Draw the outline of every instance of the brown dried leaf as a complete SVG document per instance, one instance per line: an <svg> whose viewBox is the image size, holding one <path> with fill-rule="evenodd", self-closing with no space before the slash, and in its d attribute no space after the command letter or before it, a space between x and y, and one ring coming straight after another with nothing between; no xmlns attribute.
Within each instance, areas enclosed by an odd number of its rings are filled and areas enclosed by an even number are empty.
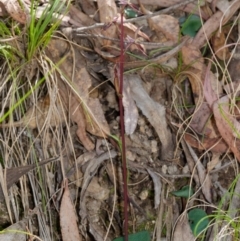
<svg viewBox="0 0 240 241"><path fill-rule="evenodd" d="M224 9L224 14L222 11L218 11L211 16L204 24L200 30L199 30L192 43L197 48L201 48L206 42L206 38L209 39L216 30L218 30L219 27L222 26L228 22L228 21L235 13L239 9L240 5L240 1L238 0L234 0L233 2L232 0L228 9ZM226 16L225 14L226 12Z"/></svg>
<svg viewBox="0 0 240 241"><path fill-rule="evenodd" d="M182 58L185 65L190 66L195 69L200 70L202 73L204 65L204 60L200 51L197 47L192 44L188 44L188 45L182 47Z"/></svg>
<svg viewBox="0 0 240 241"><path fill-rule="evenodd" d="M237 144L236 143L235 136L239 137L240 123L230 114L229 109L229 105L230 105L228 96L225 96L219 99L218 99L216 94L213 90L210 80L208 77L208 73L210 73L209 68L208 69L207 73L206 71L206 76L204 84L204 94L209 106L213 108L213 112L217 127L219 132L232 151L235 155L238 160L240 161L240 153L238 150Z"/></svg>
<svg viewBox="0 0 240 241"><path fill-rule="evenodd" d="M211 97L207 94L209 88L214 89L214 98L216 98L217 94L221 93L222 89L218 82L217 78L210 70L210 64L208 67L204 64L204 60L200 52L196 47L191 44L187 46L183 46L182 50L183 62L188 65L192 67L182 73L187 75L190 81L195 102L196 106L196 109L191 121L191 126L197 133L202 134L212 135L212 137L216 137L216 128L214 128L214 124L212 121L208 121L210 117L212 112L209 107L211 107L210 103L204 103L204 97L208 100ZM202 86L204 82L204 91ZM206 85L206 79L208 84L209 86ZM203 92L205 93L203 97ZM205 128L207 124L207 129Z"/></svg>
<svg viewBox="0 0 240 241"><path fill-rule="evenodd" d="M191 122L190 126L199 134L206 134L206 124L209 119L209 118L212 113L212 112L207 103L205 102L203 102L197 109L194 113Z"/></svg>
<svg viewBox="0 0 240 241"><path fill-rule="evenodd" d="M88 89L92 86L91 78L87 71L85 67L85 62L83 58L77 48L72 47L74 53L75 61L72 55L68 56L59 66L61 74L62 75L58 74L58 83L59 91L63 100L64 104L68 111L70 116L71 120L77 123L78 127L77 134L80 140L84 146L88 151L93 150L94 146L91 140L87 137L86 129L90 132L94 134L99 136L104 137L110 133L109 128L100 105L99 101L94 99L89 98ZM49 56L52 60L56 64L60 62L62 57L68 52L69 45L63 40L56 39L52 39L49 44L46 51ZM74 79L72 79L72 74L71 76L74 60L76 65L74 71ZM64 80L61 76L65 76ZM63 82L69 82L67 84Z"/></svg>
<svg viewBox="0 0 240 241"><path fill-rule="evenodd" d="M27 20L27 16L26 13L19 4L19 1L15 0L1 0L5 8L5 9L12 18L18 22L24 24L26 24ZM2 3L1 6L2 8Z"/></svg>
<svg viewBox="0 0 240 241"><path fill-rule="evenodd" d="M198 140L191 135L187 133L185 133L184 136L184 138L189 145L200 150L211 150L212 152L221 153L226 153L229 148L228 147L224 140L223 140L219 138L211 138L205 137L201 139ZM238 146L240 149L240 146L238 142Z"/></svg>
<svg viewBox="0 0 240 241"><path fill-rule="evenodd" d="M216 166L217 164L218 166L218 162L219 164L221 160L220 159L221 154L217 153L213 153L211 160L211 162L210 160L207 164L207 171L208 173L212 171Z"/></svg>
<svg viewBox="0 0 240 241"><path fill-rule="evenodd" d="M134 101L131 95L131 92L129 84L127 78L126 74L124 77L123 93L123 97L124 115L125 132L128 136L129 135L133 134L137 126L138 116L138 110Z"/></svg>
<svg viewBox="0 0 240 241"><path fill-rule="evenodd" d="M100 16L100 21L103 23L111 23L117 16L117 8L114 0L97 0ZM102 32L103 35L110 38L117 38L117 33L116 31L117 29L115 25L112 25ZM103 40L103 45L107 45L111 44L111 41L109 40Z"/></svg>
<svg viewBox="0 0 240 241"><path fill-rule="evenodd" d="M89 196L95 199L100 201L104 201L104 200L108 199L110 190L99 185L101 184L98 183L98 179L97 177L93 177L93 178L89 184L89 185L86 191L88 196Z"/></svg>
<svg viewBox="0 0 240 241"><path fill-rule="evenodd" d="M89 97L89 88L90 88L92 84L91 77L85 67L77 71L77 76L81 77L80 78L76 78L74 82L74 83L83 103L84 113L86 121L86 129L91 133L94 135L101 137L105 137L110 134L110 130L108 124L106 120L100 103L98 99L94 99Z"/></svg>
<svg viewBox="0 0 240 241"><path fill-rule="evenodd" d="M240 160L240 154L239 149L236 144L236 140L233 134L233 133L237 131L237 130L234 123L234 119L229 113L229 100L228 96L224 96L217 101L213 104L213 111L216 122L216 124L221 135L228 145L238 160L239 162Z"/></svg>
<svg viewBox="0 0 240 241"><path fill-rule="evenodd" d="M170 15L166 15L162 14L158 16L155 16L149 19L149 25L153 31L154 29L159 39L161 40L162 38L161 34L163 34L164 35L166 39L164 42L168 42L170 41L172 45L178 43L180 27L179 28L179 23L178 19L175 18Z"/></svg>
<svg viewBox="0 0 240 241"><path fill-rule="evenodd" d="M226 40L224 32L222 32L215 34L212 38L212 45L215 53L219 59L224 60L229 59L230 55L230 53L228 47L224 46L226 45Z"/></svg>
<svg viewBox="0 0 240 241"><path fill-rule="evenodd" d="M95 5L93 1L85 0L81 0L81 7L84 13L86 13L88 16L96 14L97 10Z"/></svg>
<svg viewBox="0 0 240 241"><path fill-rule="evenodd" d="M76 95L70 94L69 103L69 109L68 109L70 116L71 120L77 124L78 128L76 132L77 135L80 140L85 148L89 151L93 150L94 149L94 145L87 135L86 130L86 124L85 115L84 117L82 106L79 99ZM61 91L62 95L63 96L67 94L65 91L64 93L62 89ZM66 95L65 97L66 100Z"/></svg>
<svg viewBox="0 0 240 241"><path fill-rule="evenodd" d="M124 28L124 34L125 36L129 36L134 39L136 39L134 38L138 36L135 36L137 32L137 35L148 41L150 41L149 37L138 28L134 25L131 23L125 23L123 24ZM118 23L120 24L119 20Z"/></svg>
<svg viewBox="0 0 240 241"><path fill-rule="evenodd" d="M189 225L188 218L186 213L185 213L181 215L183 215L183 217L180 217L176 225L176 227L174 231L173 237L173 241L178 241L182 240L187 241L191 241L195 240L195 237L193 235Z"/></svg>
<svg viewBox="0 0 240 241"><path fill-rule="evenodd" d="M109 126L105 118L100 101L97 99L89 98L87 102L87 105L90 110L91 110L91 114L86 113L86 116L90 115L88 116L91 118L87 118L86 123L86 127L87 131L96 136L102 137L106 138L109 134L110 136L110 131Z"/></svg>
<svg viewBox="0 0 240 241"><path fill-rule="evenodd" d="M69 182L65 181L65 190L62 199L60 209L60 223L62 236L62 240L65 241L80 241L82 240L82 236L80 235L77 223L77 220L74 206L71 199L70 194L68 187L68 183Z"/></svg>

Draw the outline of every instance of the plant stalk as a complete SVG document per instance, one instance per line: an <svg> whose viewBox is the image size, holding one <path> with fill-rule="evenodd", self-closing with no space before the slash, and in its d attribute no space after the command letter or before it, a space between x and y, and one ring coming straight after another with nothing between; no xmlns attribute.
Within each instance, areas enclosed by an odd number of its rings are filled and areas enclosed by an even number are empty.
<svg viewBox="0 0 240 241"><path fill-rule="evenodd" d="M121 139L122 143L122 163L123 183L123 188L124 208L124 241L128 241L128 198L127 177L127 169L126 156L125 135L124 118L123 103L122 98L123 88L123 84L124 60L124 52L125 54L124 47L124 36L123 19L123 15L124 5L121 12L121 22L120 26L121 28L120 45L120 49L121 49L120 53L119 72L119 100L120 120Z"/></svg>

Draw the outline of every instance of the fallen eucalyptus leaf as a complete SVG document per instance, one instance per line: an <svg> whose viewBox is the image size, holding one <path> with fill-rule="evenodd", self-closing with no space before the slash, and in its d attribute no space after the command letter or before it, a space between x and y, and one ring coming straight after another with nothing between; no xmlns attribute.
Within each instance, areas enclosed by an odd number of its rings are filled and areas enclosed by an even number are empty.
<svg viewBox="0 0 240 241"><path fill-rule="evenodd" d="M78 228L76 215L74 206L71 199L70 194L68 187L68 183L69 182L65 181L65 188L61 203L60 210L60 223L62 236L62 240L65 241L81 241L82 239L82 237L79 232L79 228Z"/></svg>
<svg viewBox="0 0 240 241"><path fill-rule="evenodd" d="M152 100L142 85L142 82L138 75L136 75L130 74L132 75L128 75L127 79L128 79L130 85L132 98L135 100L136 104L141 110L143 114L147 117L150 123L154 128L157 133L162 145L162 153L161 155L163 159L171 159L173 156L174 145L172 140L172 136L167 124L166 119L166 112L165 107L156 102Z"/></svg>

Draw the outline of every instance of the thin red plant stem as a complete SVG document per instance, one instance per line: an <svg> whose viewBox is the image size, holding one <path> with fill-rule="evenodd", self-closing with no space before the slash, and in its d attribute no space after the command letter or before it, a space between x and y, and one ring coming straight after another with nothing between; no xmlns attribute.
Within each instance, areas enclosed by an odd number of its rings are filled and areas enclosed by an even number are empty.
<svg viewBox="0 0 240 241"><path fill-rule="evenodd" d="M123 104L122 100L123 86L123 82L124 62L124 38L123 17L123 11L124 7L123 6L121 13L121 22L120 26L121 26L120 47L121 51L120 52L119 73L119 100L120 120L121 137L122 145L122 163L123 183L123 188L124 208L124 241L128 241L128 198L127 177L127 169L126 156L125 135L124 119Z"/></svg>

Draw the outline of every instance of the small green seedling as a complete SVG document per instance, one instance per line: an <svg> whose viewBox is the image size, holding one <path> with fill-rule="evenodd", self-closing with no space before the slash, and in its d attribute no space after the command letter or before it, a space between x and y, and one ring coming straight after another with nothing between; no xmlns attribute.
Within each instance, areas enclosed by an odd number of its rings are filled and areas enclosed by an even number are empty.
<svg viewBox="0 0 240 241"><path fill-rule="evenodd" d="M199 235L202 231L206 229L209 223L209 220L205 211L199 208L194 208L188 212L188 219L190 227L195 237Z"/></svg>
<svg viewBox="0 0 240 241"><path fill-rule="evenodd" d="M183 35L187 35L193 37L195 37L199 29L201 28L202 24L200 17L196 15L190 15L186 20L184 19L180 19L181 31Z"/></svg>
<svg viewBox="0 0 240 241"><path fill-rule="evenodd" d="M128 8L124 9L124 12L127 19L131 18L135 18L139 16L138 12L135 10L131 8Z"/></svg>
<svg viewBox="0 0 240 241"><path fill-rule="evenodd" d="M151 240L150 233L147 231L142 231L132 234L128 235L128 241L149 241ZM124 241L124 238L123 237L119 237L113 240L114 241Z"/></svg>
<svg viewBox="0 0 240 241"><path fill-rule="evenodd" d="M175 191L170 192L175 196L179 197L188 198L192 196L193 194L193 189L189 186L186 186L182 187L182 189Z"/></svg>

